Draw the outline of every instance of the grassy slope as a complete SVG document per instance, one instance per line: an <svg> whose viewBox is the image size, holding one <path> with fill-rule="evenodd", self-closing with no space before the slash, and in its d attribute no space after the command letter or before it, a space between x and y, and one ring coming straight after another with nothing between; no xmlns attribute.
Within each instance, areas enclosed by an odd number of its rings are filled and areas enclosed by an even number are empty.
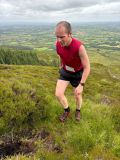
<svg viewBox="0 0 120 160"><path fill-rule="evenodd" d="M102 64L95 63L95 61L91 59L91 74L88 80L85 88L84 97L84 101L82 109L82 118L80 123L76 123L74 117L75 107L75 103L73 97L72 89L73 88L69 87L66 93L69 100L72 112L71 118L67 122L63 124L58 121L58 115L63 111L60 105L57 101L54 95L55 86L58 75L57 68L53 67L33 66L20 66L4 65L0 65L0 76L1 74L0 83L0 111L1 115L0 122L0 134L2 135L8 131L8 136L12 135L13 139L17 133L23 141L27 138L29 131L31 134L38 133L43 129L50 134L47 138L43 140L37 139L36 142L37 148L39 148L34 156L26 157L28 156L19 156L20 160L29 159L61 159L68 159L72 160L83 159L97 159L100 157L105 160L110 159L119 159L120 155L120 138L119 133L120 129L119 122L118 124L120 118L119 114L120 108L119 104L120 102L119 98L120 90L119 81L110 76L108 71L108 67ZM57 149L54 148L58 148L61 153L57 153ZM10 158L13 160L17 158L17 156ZM22 134L23 131L27 131L26 132ZM115 92L112 92L114 88ZM10 159L9 157L6 159Z"/></svg>

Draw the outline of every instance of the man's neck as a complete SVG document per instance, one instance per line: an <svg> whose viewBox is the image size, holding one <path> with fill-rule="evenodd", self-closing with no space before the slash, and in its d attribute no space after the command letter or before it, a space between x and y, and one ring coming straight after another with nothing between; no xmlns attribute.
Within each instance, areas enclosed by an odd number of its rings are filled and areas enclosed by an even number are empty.
<svg viewBox="0 0 120 160"><path fill-rule="evenodd" d="M72 37L71 36L69 40L68 41L68 42L66 46L69 46L70 45L72 41Z"/></svg>

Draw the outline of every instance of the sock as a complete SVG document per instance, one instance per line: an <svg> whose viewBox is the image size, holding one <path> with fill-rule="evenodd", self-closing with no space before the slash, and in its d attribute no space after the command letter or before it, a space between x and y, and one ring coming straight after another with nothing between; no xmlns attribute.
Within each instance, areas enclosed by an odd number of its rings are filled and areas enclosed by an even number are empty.
<svg viewBox="0 0 120 160"><path fill-rule="evenodd" d="M77 109L75 110L80 112L80 109Z"/></svg>
<svg viewBox="0 0 120 160"><path fill-rule="evenodd" d="M64 110L65 112L69 112L70 110L69 106L68 108L65 108Z"/></svg>

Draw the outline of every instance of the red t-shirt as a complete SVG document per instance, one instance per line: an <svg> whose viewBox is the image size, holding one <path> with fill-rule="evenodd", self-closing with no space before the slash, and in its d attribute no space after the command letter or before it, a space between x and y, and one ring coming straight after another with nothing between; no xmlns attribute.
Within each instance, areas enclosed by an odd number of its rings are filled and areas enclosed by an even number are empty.
<svg viewBox="0 0 120 160"><path fill-rule="evenodd" d="M71 72L76 72L82 69L83 67L83 66L80 59L79 54L79 49L82 44L80 41L74 38L72 38L72 41L69 46L61 46L60 42L58 40L56 43L56 50L58 55L60 56L63 68L68 71Z"/></svg>

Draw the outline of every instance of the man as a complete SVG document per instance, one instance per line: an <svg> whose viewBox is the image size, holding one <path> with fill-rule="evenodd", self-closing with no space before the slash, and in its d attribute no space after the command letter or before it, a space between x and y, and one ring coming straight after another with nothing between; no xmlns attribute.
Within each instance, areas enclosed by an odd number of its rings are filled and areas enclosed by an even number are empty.
<svg viewBox="0 0 120 160"><path fill-rule="evenodd" d="M55 93L59 101L62 105L64 109L64 110L63 114L59 117L60 121L63 122L69 117L70 113L70 108L68 104L68 102L64 94L65 91L69 83L73 86L74 90L74 93L76 101L76 109L75 116L77 121L80 121L80 111L82 103L82 94L85 83L88 76L90 72L90 65L89 61L84 45L78 40L72 37L72 34L71 27L70 23L65 21L60 21L56 26L55 33L57 38L56 47L57 54L59 55L61 63L60 66L60 76L57 82L56 89L56 93Z"/></svg>

